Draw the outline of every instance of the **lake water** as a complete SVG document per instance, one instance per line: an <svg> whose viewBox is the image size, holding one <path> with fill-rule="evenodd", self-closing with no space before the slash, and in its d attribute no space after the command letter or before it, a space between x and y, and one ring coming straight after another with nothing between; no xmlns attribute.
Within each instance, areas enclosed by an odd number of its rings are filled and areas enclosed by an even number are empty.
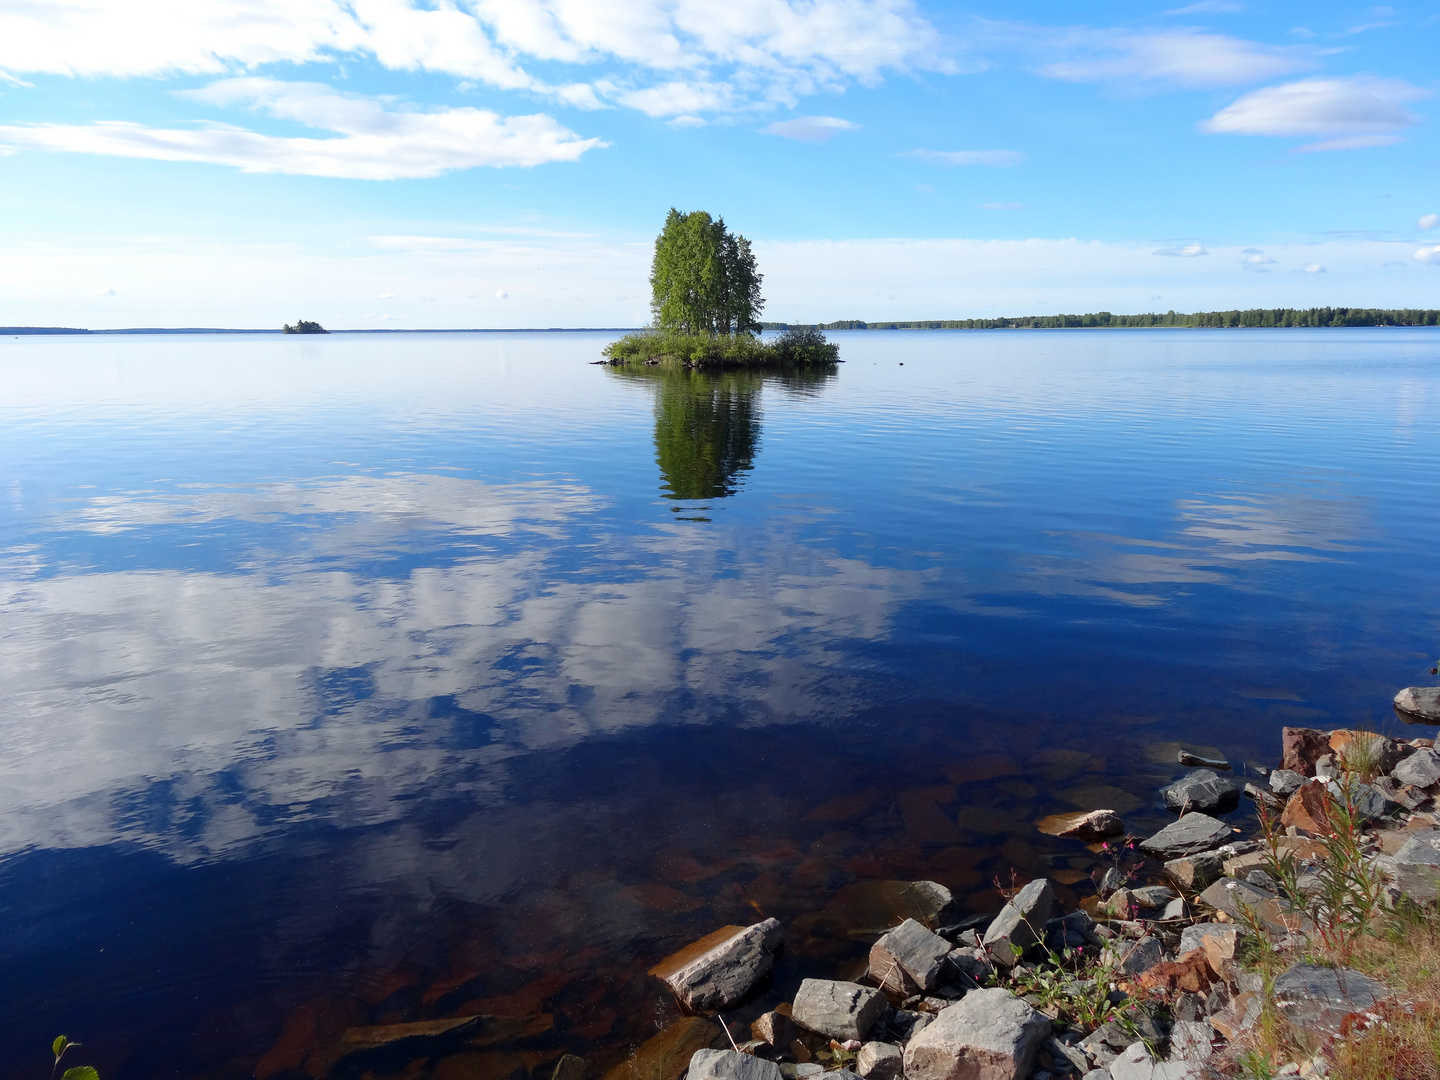
<svg viewBox="0 0 1440 1080"><path fill-rule="evenodd" d="M1114 807L1140 832L1163 823L1154 789L1177 774L1175 743L1220 749L1234 761L1274 765L1283 724L1398 726L1388 704L1397 687L1426 681L1440 647L1440 332L1389 330L837 333L845 363L826 378L642 376L595 366L605 334L116 337L0 339L0 1061L11 1074L43 1075L53 1034L79 1039L105 1079L321 1074L320 1056L346 1026L482 1013L554 1018L437 1076L544 1080L562 1049L589 1056L592 1079L678 1014L644 969L674 948L725 923L778 915L791 933L769 994L791 993L802 975L848 973L864 954L855 883L925 877L948 885L969 911L997 907L994 878L1047 873L1083 894L1094 855L1036 832L1035 819L1060 809Z"/></svg>

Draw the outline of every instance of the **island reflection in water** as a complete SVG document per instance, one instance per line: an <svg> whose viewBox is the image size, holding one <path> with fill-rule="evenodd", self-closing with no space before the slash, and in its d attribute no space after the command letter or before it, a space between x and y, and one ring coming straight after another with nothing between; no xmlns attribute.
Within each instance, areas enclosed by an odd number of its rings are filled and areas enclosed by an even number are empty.
<svg viewBox="0 0 1440 1080"><path fill-rule="evenodd" d="M906 382L874 377L856 361L893 359L893 336L849 342L841 378L795 386L778 379L632 376L582 367L598 345L502 343L527 360L508 369L485 357L472 385L445 341L408 345L406 379L431 379L459 402L451 413L388 416L389 386L362 394L356 420L288 428L267 409L236 418L246 444L231 457L198 439L172 460L153 417L127 428L98 414L20 417L0 557L0 673L7 708L0 732L0 902L8 914L0 1046L16 1071L39 1071L52 1033L81 1038L104 1077L319 1075L345 1027L470 1014L534 1016L525 1034L420 1066L422 1075L541 1079L564 1049L588 1056L593 1079L676 1013L644 970L662 955L721 924L777 915L790 933L769 1001L806 976L849 973L878 917L869 882L924 877L949 885L969 910L995 906L994 876L1044 873L1081 892L1095 857L1034 831L1041 814L1104 804L1141 829L1164 820L1152 802L1180 740L1270 762L1282 722L1341 722L1399 679L1436 576L1427 554L1437 508L1416 496L1434 437L1433 372L1403 364L1403 334L1393 376L1359 365L1339 396L1312 369L1284 379L1271 340L1252 358L1245 337L1172 336L1196 351L1161 367L1130 337L905 338ZM382 342L310 342L304 370L339 387ZM677 521L676 503L703 503L708 522ZM1025 341L1070 343L1053 365ZM1287 411L1296 401L1328 421L1323 431Z"/></svg>

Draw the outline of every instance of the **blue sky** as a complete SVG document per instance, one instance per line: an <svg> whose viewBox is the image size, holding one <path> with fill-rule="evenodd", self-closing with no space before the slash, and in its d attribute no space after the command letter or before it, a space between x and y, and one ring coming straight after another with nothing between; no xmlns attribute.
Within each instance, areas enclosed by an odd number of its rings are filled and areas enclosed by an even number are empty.
<svg viewBox="0 0 1440 1080"><path fill-rule="evenodd" d="M1440 153L1435 126L1440 0L1393 7L1245 2L961 5L882 0L0 0L0 324L271 326L301 316L344 327L635 325L646 317L649 246L668 206L711 209L753 240L766 278L767 316L787 321L1328 304L1440 306Z"/></svg>

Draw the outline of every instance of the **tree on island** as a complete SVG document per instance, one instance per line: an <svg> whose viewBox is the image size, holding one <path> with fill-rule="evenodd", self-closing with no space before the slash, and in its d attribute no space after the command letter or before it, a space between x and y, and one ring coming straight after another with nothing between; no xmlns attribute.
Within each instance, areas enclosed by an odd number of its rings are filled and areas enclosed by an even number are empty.
<svg viewBox="0 0 1440 1080"><path fill-rule="evenodd" d="M284 324L282 333L287 334L329 334L318 322L303 320L297 320L296 325Z"/></svg>
<svg viewBox="0 0 1440 1080"><path fill-rule="evenodd" d="M750 336L760 331L759 315L765 304L760 292L762 279L748 239L728 231L723 218L713 218L705 211L682 213L672 207L655 245L651 276L654 327L665 332L715 337Z"/></svg>

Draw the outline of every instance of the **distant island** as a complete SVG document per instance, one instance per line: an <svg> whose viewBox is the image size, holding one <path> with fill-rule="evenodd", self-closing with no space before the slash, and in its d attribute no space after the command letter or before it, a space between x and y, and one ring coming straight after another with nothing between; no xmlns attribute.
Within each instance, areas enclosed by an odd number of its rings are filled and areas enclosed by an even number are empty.
<svg viewBox="0 0 1440 1080"><path fill-rule="evenodd" d="M758 317L765 303L760 291L762 280L748 239L728 231L723 218L714 218L706 211L682 213L672 207L655 244L650 280L652 291L652 327L611 343L601 353L611 365L642 364L648 366L715 369L792 367L811 364L836 364L839 347L827 342L822 331L812 326L786 328L775 341L762 341Z"/></svg>
<svg viewBox="0 0 1440 1080"><path fill-rule="evenodd" d="M1440 309L1390 309L1323 307L1304 309L1283 308L1184 313L1175 312L1117 315L1105 311L1081 315L1070 314L982 319L886 321L843 320L815 325L820 330L872 330L951 329L967 330L1135 327L1140 328L1234 328L1440 326ZM760 324L763 330L785 330L794 324L768 322Z"/></svg>
<svg viewBox="0 0 1440 1080"><path fill-rule="evenodd" d="M282 331L285 334L329 334L318 322L302 320L297 320L296 325L284 324Z"/></svg>

